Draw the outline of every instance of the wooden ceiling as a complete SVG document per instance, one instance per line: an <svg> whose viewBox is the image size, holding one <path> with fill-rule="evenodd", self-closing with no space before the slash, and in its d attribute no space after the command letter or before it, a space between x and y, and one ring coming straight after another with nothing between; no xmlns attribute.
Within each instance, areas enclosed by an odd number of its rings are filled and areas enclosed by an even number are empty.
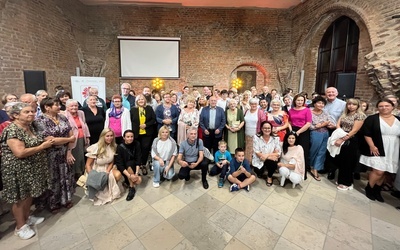
<svg viewBox="0 0 400 250"><path fill-rule="evenodd" d="M88 5L130 5L143 6L184 7L193 7L216 8L272 8L283 9L290 8L299 4L306 0L80 0L83 4Z"/></svg>

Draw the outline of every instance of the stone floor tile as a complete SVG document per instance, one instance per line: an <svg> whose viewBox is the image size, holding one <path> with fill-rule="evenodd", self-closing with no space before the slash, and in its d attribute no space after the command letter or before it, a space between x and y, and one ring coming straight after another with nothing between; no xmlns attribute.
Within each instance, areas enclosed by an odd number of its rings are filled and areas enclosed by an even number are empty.
<svg viewBox="0 0 400 250"><path fill-rule="evenodd" d="M372 235L373 247L374 250L396 250L400 249L400 245L395 243L395 242L387 240L375 235Z"/></svg>
<svg viewBox="0 0 400 250"><path fill-rule="evenodd" d="M129 244L137 238L124 221L122 221L105 230L100 232L94 236L89 239L92 245L95 250L102 250L120 249L124 247Z"/></svg>
<svg viewBox="0 0 400 250"><path fill-rule="evenodd" d="M89 238L95 235L100 231L102 231L112 226L122 220L122 219L119 215L111 205L106 205L108 206L92 206L95 207L101 207L102 209L95 212L90 213L85 216L80 218L84 229L86 233Z"/></svg>
<svg viewBox="0 0 400 250"><path fill-rule="evenodd" d="M348 192L338 192L337 195L335 203L338 203L348 207L354 210L356 210L369 216L370 216L370 200L363 194L356 190L351 190Z"/></svg>
<svg viewBox="0 0 400 250"><path fill-rule="evenodd" d="M223 203L227 203L228 202L239 193L237 192L229 192L229 183L226 183L224 187L222 188L215 187L208 189L210 190L206 193L209 195L215 198L221 202Z"/></svg>
<svg viewBox="0 0 400 250"><path fill-rule="evenodd" d="M145 247L145 248L149 250L172 249L179 243L184 239L183 235L178 231L167 221L163 221L163 222L159 224L149 231L140 237L140 240Z"/></svg>
<svg viewBox="0 0 400 250"><path fill-rule="evenodd" d="M252 216L251 219L252 219L266 228L274 232L279 235L281 235L288 222L290 218L291 217L289 217L274 210L264 205L261 205Z"/></svg>
<svg viewBox="0 0 400 250"><path fill-rule="evenodd" d="M224 204L206 193L201 196L197 199L190 203L189 206L199 213L203 215L208 218L212 216L215 212L219 210Z"/></svg>
<svg viewBox="0 0 400 250"><path fill-rule="evenodd" d="M79 245L83 243L88 239L84 229L81 224L75 223L70 226L67 226L63 228L58 230L51 234L40 238L40 245L42 250L50 250L67 248L71 248ZM108 227L108 223L106 221L107 225Z"/></svg>
<svg viewBox="0 0 400 250"><path fill-rule="evenodd" d="M282 196L275 192L273 192L264 202L263 204L287 216L291 216L298 204L298 202L293 201Z"/></svg>
<svg viewBox="0 0 400 250"><path fill-rule="evenodd" d="M319 197L330 201L333 202L335 201L337 191L336 190L336 186L333 190L331 187L324 187L320 185L318 185L314 183L310 183L308 187L305 192L312 195L317 196Z"/></svg>
<svg viewBox="0 0 400 250"><path fill-rule="evenodd" d="M176 195L171 194L161 199L153 204L152 207L166 219L181 209L186 206L186 204L175 196Z"/></svg>
<svg viewBox="0 0 400 250"><path fill-rule="evenodd" d="M71 250L92 250L94 249L92 245L89 240L89 239L75 246L68 248Z"/></svg>
<svg viewBox="0 0 400 250"><path fill-rule="evenodd" d="M174 192L173 195L174 195L185 203L188 204L195 200L204 194L205 193L201 191L197 188L194 189L190 188L186 188L184 187Z"/></svg>
<svg viewBox="0 0 400 250"><path fill-rule="evenodd" d="M150 206L133 215L125 219L125 221L128 226L133 232L136 236L137 237L139 237L163 221L165 219L152 207Z"/></svg>
<svg viewBox="0 0 400 250"><path fill-rule="evenodd" d="M142 197L138 196L135 196L133 200L129 201L126 201L126 199L120 199L117 203L113 203L112 205L116 211L120 216L120 217L124 219L130 216L135 214L149 206L149 204L144 201Z"/></svg>
<svg viewBox="0 0 400 250"><path fill-rule="evenodd" d="M280 237L274 249L275 250L289 250L287 249L294 250L300 250L304 249L300 247L286 239L282 237Z"/></svg>
<svg viewBox="0 0 400 250"><path fill-rule="evenodd" d="M249 218L243 215L243 214L228 206L223 206L222 208L217 211L214 215L210 217L210 221L214 222L213 223L227 232L231 235L236 235L237 233L248 220Z"/></svg>
<svg viewBox="0 0 400 250"><path fill-rule="evenodd" d="M376 218L373 217L371 218L372 222L372 232L373 234L398 245L400 245L400 227L397 226L387 222L380 220Z"/></svg>
<svg viewBox="0 0 400 250"><path fill-rule="evenodd" d="M288 240L296 245L308 250L315 249L322 249L325 239L326 235L304 224L293 219L291 219L287 225L284 231L281 236Z"/></svg>
<svg viewBox="0 0 400 250"><path fill-rule="evenodd" d="M225 250L239 250L237 249L244 250L251 250L251 249L239 240L235 238L232 238L224 249Z"/></svg>
<svg viewBox="0 0 400 250"><path fill-rule="evenodd" d="M327 236L326 237L324 247L323 249L326 250L355 250L355 249L343 242L341 242L331 237Z"/></svg>
<svg viewBox="0 0 400 250"><path fill-rule="evenodd" d="M252 199L247 197L246 194L243 194L239 193L239 194L232 198L227 204L229 206L243 214L248 217L249 217L258 209L261 204L258 202ZM241 190L238 192L245 192L247 191Z"/></svg>
<svg viewBox="0 0 400 250"><path fill-rule="evenodd" d="M135 240L128 245L121 249L124 250L146 250L146 249L142 243L141 243L139 239L137 239Z"/></svg>
<svg viewBox="0 0 400 250"><path fill-rule="evenodd" d="M142 194L136 194L139 196L146 202L150 205L171 194L170 192L163 188L155 188L151 186L152 187L148 187L145 189L144 190Z"/></svg>
<svg viewBox="0 0 400 250"><path fill-rule="evenodd" d="M328 231L327 235L343 243L343 244L347 245L356 249L365 250L372 249L372 238L371 234L367 232L355 227L334 218L331 218L331 220Z"/></svg>
<svg viewBox="0 0 400 250"><path fill-rule="evenodd" d="M305 192L298 188L293 189L287 185L287 187L286 188L278 187L275 188L274 193L275 193L283 197L292 201L296 202L300 201L301 198L304 193Z"/></svg>
<svg viewBox="0 0 400 250"><path fill-rule="evenodd" d="M388 222L400 227L400 220L394 220L393 218L399 217L399 211L393 206L386 203L375 202L371 202L370 204L371 210L371 217L372 217Z"/></svg>
<svg viewBox="0 0 400 250"><path fill-rule="evenodd" d="M265 250L274 248L279 238L279 235L268 229L262 226L253 220L250 219L241 229L235 236L235 237L246 245L251 249L260 249Z"/></svg>
<svg viewBox="0 0 400 250"><path fill-rule="evenodd" d="M334 218L351 225L370 233L371 233L371 220L370 216L368 216L360 212L347 207L339 203L334 205L334 209L332 214L332 218Z"/></svg>
<svg viewBox="0 0 400 250"><path fill-rule="evenodd" d="M178 245L173 248L173 250L189 250L187 249L194 250L198 250L198 248L194 246L193 245L190 241L185 238L185 239L182 240Z"/></svg>

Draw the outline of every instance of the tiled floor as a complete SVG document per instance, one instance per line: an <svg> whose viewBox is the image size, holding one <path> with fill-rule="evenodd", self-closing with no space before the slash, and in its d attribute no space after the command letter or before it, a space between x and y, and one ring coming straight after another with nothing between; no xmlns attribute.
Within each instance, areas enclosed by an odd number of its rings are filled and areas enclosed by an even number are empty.
<svg viewBox="0 0 400 250"><path fill-rule="evenodd" d="M364 196L365 176L363 181L357 181L354 190L344 192L338 191L333 183L323 177L321 183L310 178L294 190L289 183L282 189L276 179L273 187L267 188L264 180L258 179L249 193L243 190L229 194L227 182L223 188L217 188L217 177L208 177L210 187L207 191L202 188L199 171L193 171L191 180L187 183L183 181L165 182L158 188L152 188L151 175L145 177L133 201L127 202L124 197L110 204L102 206L94 206L84 197L82 189L78 190L76 196L76 205L71 209L54 216L46 212L41 212L46 218L45 222L35 227L38 236L24 242L13 235L14 223L10 214L0 219L0 249L135 249L202 249L285 249L400 249L400 211L395 210L395 206L400 206L400 201L385 193L386 203L371 202Z"/></svg>

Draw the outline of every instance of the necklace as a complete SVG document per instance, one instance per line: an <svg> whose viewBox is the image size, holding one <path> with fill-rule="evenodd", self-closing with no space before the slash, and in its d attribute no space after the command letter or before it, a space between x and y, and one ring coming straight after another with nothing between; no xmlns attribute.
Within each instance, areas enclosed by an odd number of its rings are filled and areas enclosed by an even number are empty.
<svg viewBox="0 0 400 250"><path fill-rule="evenodd" d="M57 116L55 117L53 117L49 115L45 114L45 116L51 120L57 125L59 125L60 122L59 121Z"/></svg>

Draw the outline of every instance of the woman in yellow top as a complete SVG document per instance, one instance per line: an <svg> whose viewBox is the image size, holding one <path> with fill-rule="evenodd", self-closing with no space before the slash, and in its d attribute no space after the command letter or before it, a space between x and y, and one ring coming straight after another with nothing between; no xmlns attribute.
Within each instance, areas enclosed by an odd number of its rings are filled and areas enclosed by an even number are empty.
<svg viewBox="0 0 400 250"><path fill-rule="evenodd" d="M136 106L130 110L130 114L131 112L132 129L134 133L134 139L140 142L141 147L142 151L141 162L141 167L143 175L147 175L146 163L151 149L152 142L155 136L156 128L156 117L153 108L147 104L145 97L141 94L136 97Z"/></svg>

